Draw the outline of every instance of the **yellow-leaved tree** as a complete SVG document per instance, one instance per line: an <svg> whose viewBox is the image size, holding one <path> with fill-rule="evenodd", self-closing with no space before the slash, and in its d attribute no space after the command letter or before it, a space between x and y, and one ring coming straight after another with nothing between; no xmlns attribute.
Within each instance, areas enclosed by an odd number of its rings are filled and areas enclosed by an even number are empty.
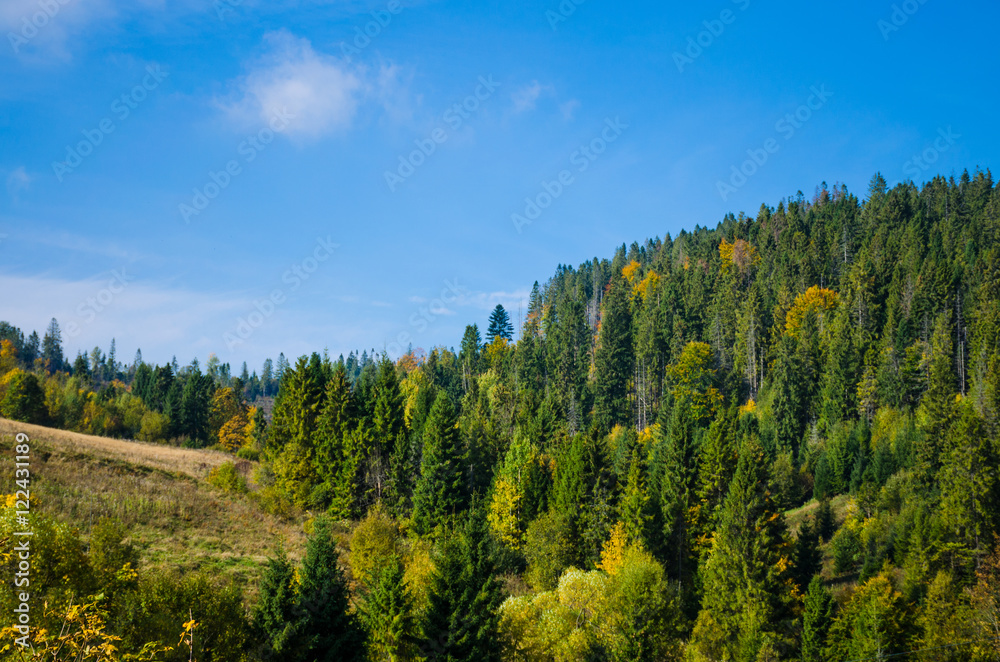
<svg viewBox="0 0 1000 662"><path fill-rule="evenodd" d="M796 297L794 303L786 314L785 331L791 336L795 337L806 315L815 311L819 319L821 330L823 326L823 320L825 313L834 310L839 302L839 295L831 289L812 286L805 292Z"/></svg>

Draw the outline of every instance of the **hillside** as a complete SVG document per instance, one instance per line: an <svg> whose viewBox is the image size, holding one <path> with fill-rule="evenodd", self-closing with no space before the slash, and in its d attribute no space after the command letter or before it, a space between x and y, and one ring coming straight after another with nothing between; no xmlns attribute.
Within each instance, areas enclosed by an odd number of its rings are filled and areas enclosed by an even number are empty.
<svg viewBox="0 0 1000 662"><path fill-rule="evenodd" d="M218 451L187 449L142 442L118 440L0 419L0 447L11 452L15 434L22 432L30 436L32 452L32 508L77 528L86 540L93 525L103 516L118 518L132 531L132 541L141 551L142 562L151 566L184 571L202 569L244 581L258 578L261 565L282 543L292 556L299 556L303 541L301 523L266 514L250 497L223 492L205 482L210 470L233 458ZM242 473L250 475L254 464L241 459L237 465Z"/></svg>

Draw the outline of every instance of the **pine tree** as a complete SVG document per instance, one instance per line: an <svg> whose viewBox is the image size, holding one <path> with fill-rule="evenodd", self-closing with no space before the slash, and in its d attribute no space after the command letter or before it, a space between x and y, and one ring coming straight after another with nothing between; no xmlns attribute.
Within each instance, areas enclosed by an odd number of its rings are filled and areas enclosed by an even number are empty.
<svg viewBox="0 0 1000 662"><path fill-rule="evenodd" d="M368 485L374 499L381 500L387 492L391 469L390 465L396 441L405 431L403 404L395 367L384 355L379 362L374 392L374 404L371 425L371 452L367 460L366 474Z"/></svg>
<svg viewBox="0 0 1000 662"><path fill-rule="evenodd" d="M180 402L181 418L179 426L180 433L188 436L190 445L200 446L207 442L208 438L209 408L213 384L212 379L196 370L185 378Z"/></svg>
<svg viewBox="0 0 1000 662"><path fill-rule="evenodd" d="M615 425L629 425L632 421L629 397L629 381L632 376L633 363L631 318L628 282L617 272L612 280L603 304L598 343L595 353L595 402L594 413L595 421L602 431L608 431Z"/></svg>
<svg viewBox="0 0 1000 662"><path fill-rule="evenodd" d="M698 475L696 469L697 447L695 441L695 427L690 406L687 400L683 399L661 407L653 454L651 474L651 488L656 500L656 521L659 526L658 544L654 546L665 558L668 573L674 580L686 582L693 572L695 532L692 528L691 510L695 504L695 488Z"/></svg>
<svg viewBox="0 0 1000 662"><path fill-rule="evenodd" d="M386 496L386 502L390 512L398 518L407 517L410 511L410 500L412 492L413 464L411 460L411 447L410 438L405 431L400 431L393 446L393 452L390 463L389 479Z"/></svg>
<svg viewBox="0 0 1000 662"><path fill-rule="evenodd" d="M474 376L478 374L481 354L481 339L477 325L467 325L461 342L459 358L461 365L463 390L468 391L471 387L471 382Z"/></svg>
<svg viewBox="0 0 1000 662"><path fill-rule="evenodd" d="M296 607L297 616L296 635L301 643L298 659L330 662L355 660L359 662L365 659L365 636L356 616L350 609L350 597L345 577L338 565L338 556L329 521L326 517L320 517L315 520L313 535L308 540L300 574L300 585Z"/></svg>
<svg viewBox="0 0 1000 662"><path fill-rule="evenodd" d="M822 556L819 546L819 535L811 521L807 520L802 524L797 537L794 550L794 570L795 580L799 587L801 592L805 593L814 575L820 571L822 566Z"/></svg>
<svg viewBox="0 0 1000 662"><path fill-rule="evenodd" d="M355 484L357 466L352 440L358 425L357 416L357 404L347 381L345 369L338 364L334 369L325 393L321 412L316 421L316 432L314 436L315 455L314 462L318 476L332 501L337 504L334 510L338 516L349 517L354 511L358 485Z"/></svg>
<svg viewBox="0 0 1000 662"><path fill-rule="evenodd" d="M415 530L422 535L428 534L465 509L466 497L464 474L464 462L455 413L450 398L442 390L437 396L428 416L423 432L423 447L420 477L415 488L413 522Z"/></svg>
<svg viewBox="0 0 1000 662"><path fill-rule="evenodd" d="M283 551L279 556L269 559L259 585L259 598L252 617L254 628L273 654L277 656L284 656L294 653L296 620L295 615L296 595L294 581L294 569Z"/></svg>
<svg viewBox="0 0 1000 662"><path fill-rule="evenodd" d="M724 506L704 571L704 596L692 638L692 645L705 656L717 659L727 657L738 662L755 660L764 646L790 652L792 582L784 522L772 499L765 455L758 445L751 440L742 450L737 470Z"/></svg>
<svg viewBox="0 0 1000 662"><path fill-rule="evenodd" d="M509 319L509 315L501 304L497 304L490 316L489 321L489 325L486 334L486 345L491 344L495 338L503 338L511 342L513 335L513 326Z"/></svg>
<svg viewBox="0 0 1000 662"><path fill-rule="evenodd" d="M624 491L619 508L620 518L624 525L625 535L629 541L640 542L646 549L650 549L650 536L649 527L652 519L650 502L645 483L645 470L637 449L633 455Z"/></svg>
<svg viewBox="0 0 1000 662"><path fill-rule="evenodd" d="M52 373L63 369L64 359L62 341L62 337L60 327L56 319L52 317L42 341L42 357L47 363L48 371Z"/></svg>
<svg viewBox="0 0 1000 662"><path fill-rule="evenodd" d="M474 504L461 535L444 540L444 548L432 579L430 601L423 625L422 653L431 661L454 662L464 661L500 662L498 609L503 599L502 587L495 575L495 564L491 551L492 542L482 507Z"/></svg>
<svg viewBox="0 0 1000 662"><path fill-rule="evenodd" d="M398 558L392 558L383 567L378 570L371 591L367 596L362 614L368 635L368 647L372 659L389 662L400 662L413 659L416 640L416 625L414 615L414 608L404 580L404 566Z"/></svg>
<svg viewBox="0 0 1000 662"><path fill-rule="evenodd" d="M285 369L274 407L267 455L274 460L274 468L278 486L290 494L299 506L304 507L310 503L314 488L320 483L316 465L316 425L322 410L326 385L323 378L321 360L315 352L309 360L304 356L299 358L294 369Z"/></svg>
<svg viewBox="0 0 1000 662"><path fill-rule="evenodd" d="M739 415L735 402L728 411L720 411L716 419L709 427L701 445L699 456L697 496L699 505L698 512L698 530L705 532L714 531L718 523L718 517L737 465L737 457L735 452L732 427Z"/></svg>
<svg viewBox="0 0 1000 662"><path fill-rule="evenodd" d="M803 616L801 657L803 662L822 662L827 659L825 652L827 636L832 622L833 608L833 598L819 575L814 575L809 584L805 599Z"/></svg>

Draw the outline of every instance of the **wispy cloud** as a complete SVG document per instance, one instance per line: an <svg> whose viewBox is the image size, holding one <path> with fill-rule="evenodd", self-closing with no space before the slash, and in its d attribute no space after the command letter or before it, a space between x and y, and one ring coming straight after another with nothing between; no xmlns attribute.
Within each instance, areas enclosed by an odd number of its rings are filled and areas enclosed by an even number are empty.
<svg viewBox="0 0 1000 662"><path fill-rule="evenodd" d="M97 241L88 237L67 232L59 232L46 231L31 233L21 233L17 235L17 239L32 244L69 251L102 256L129 262L145 261L150 259L149 255L132 247L122 245L114 241Z"/></svg>
<svg viewBox="0 0 1000 662"><path fill-rule="evenodd" d="M554 88L550 85L543 85L536 80L531 83L516 90L512 93L511 97L513 104L513 112L518 113L534 110L537 102L543 93L548 94L554 94Z"/></svg>
<svg viewBox="0 0 1000 662"><path fill-rule="evenodd" d="M251 65L249 73L234 83L239 98L234 102L220 102L232 120L241 125L267 124L275 116L287 114L293 118L285 131L288 135L315 138L350 128L365 93L366 85L362 77L364 72L338 58L317 52L307 39L296 37L284 29L265 35L266 53Z"/></svg>
<svg viewBox="0 0 1000 662"><path fill-rule="evenodd" d="M559 108L564 120L569 121L574 119L576 110L580 107L580 102L576 99L570 99L564 103L560 104Z"/></svg>
<svg viewBox="0 0 1000 662"><path fill-rule="evenodd" d="M6 185L8 193L13 200L18 201L18 193L22 191L26 191L30 186L33 179L26 171L23 165L10 172L6 179Z"/></svg>

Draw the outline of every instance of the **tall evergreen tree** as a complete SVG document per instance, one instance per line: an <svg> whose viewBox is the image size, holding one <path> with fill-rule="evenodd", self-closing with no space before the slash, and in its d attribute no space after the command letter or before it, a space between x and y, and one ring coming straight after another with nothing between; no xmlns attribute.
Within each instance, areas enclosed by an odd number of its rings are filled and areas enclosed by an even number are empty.
<svg viewBox="0 0 1000 662"><path fill-rule="evenodd" d="M457 427L457 420L450 398L443 391L438 393L424 426L421 474L415 488L413 522L415 530L421 534L429 534L437 527L446 523L448 519L464 511L467 497L465 487L462 446Z"/></svg>
<svg viewBox="0 0 1000 662"><path fill-rule="evenodd" d="M297 619L296 635L300 642L299 660L331 662L362 661L366 659L364 631L350 607L350 597L346 580L338 565L338 556L329 521L325 516L315 519L314 531L307 544L300 575L300 586L296 605Z"/></svg>
<svg viewBox="0 0 1000 662"><path fill-rule="evenodd" d="M501 304L497 304L490 316L489 323L486 334L486 344L492 343L495 338L502 338L511 341L513 338L513 327L508 314Z"/></svg>
<svg viewBox="0 0 1000 662"><path fill-rule="evenodd" d="M416 624L413 605L404 578L404 568L402 563L397 557L393 557L381 568L377 570L373 587L366 598L362 615L368 634L368 645L371 659L388 662L401 662L415 658Z"/></svg>
<svg viewBox="0 0 1000 662"><path fill-rule="evenodd" d="M252 621L259 637L265 642L266 649L275 656L286 656L295 653L295 633L296 621L295 614L296 596L294 578L295 571L284 552L268 561L258 588L259 598L253 612Z"/></svg>
<svg viewBox="0 0 1000 662"><path fill-rule="evenodd" d="M42 358L47 361L48 369L50 373L58 371L63 369L64 360L61 329L56 319L52 317L42 341Z"/></svg>
<svg viewBox="0 0 1000 662"><path fill-rule="evenodd" d="M765 454L752 440L742 449L738 467L725 503L704 572L704 596L691 643L702 655L716 659L727 658L739 662L756 660L761 649L777 650L788 656L792 645L792 582L784 520L773 501Z"/></svg>
<svg viewBox="0 0 1000 662"><path fill-rule="evenodd" d="M421 646L423 655L431 662L499 662L501 650L498 641L499 618L498 611L503 598L502 586L495 576L495 562L491 552L492 542L483 507L474 505L460 535L446 539L432 579L429 605L422 628L423 639Z"/></svg>
<svg viewBox="0 0 1000 662"><path fill-rule="evenodd" d="M826 655L826 641L832 621L833 609L833 599L819 575L814 575L809 584L805 599L803 618L801 656L802 662L822 662L828 659Z"/></svg>
<svg viewBox="0 0 1000 662"><path fill-rule="evenodd" d="M615 425L627 425L631 423L631 405L629 399L629 382L632 375L633 361L631 320L628 283L617 271L613 277L603 303L598 342L595 354L595 397L594 418L600 429L606 431Z"/></svg>

